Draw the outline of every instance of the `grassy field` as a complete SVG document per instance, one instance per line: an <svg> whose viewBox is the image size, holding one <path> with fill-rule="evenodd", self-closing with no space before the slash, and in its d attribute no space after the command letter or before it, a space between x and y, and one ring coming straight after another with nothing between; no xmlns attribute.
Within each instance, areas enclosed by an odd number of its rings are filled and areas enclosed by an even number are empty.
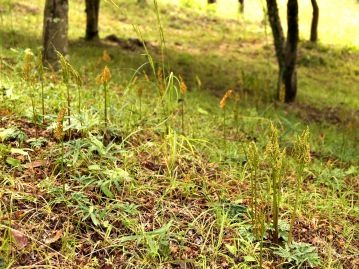
<svg viewBox="0 0 359 269"><path fill-rule="evenodd" d="M0 268L298 268L355 268L359 266L358 213L359 167L359 39L359 5L354 1L321 1L320 43L316 45L307 42L310 14L309 1L301 1L301 39L298 62L299 92L297 103L289 105L273 102L277 70L269 26L264 23L261 1L249 1L244 16L237 15L237 1L220 1L218 7L206 7L201 1L162 1L158 11L164 31L165 45L164 56L165 72L161 72L162 48L155 9L152 4L145 7L137 5L135 1L102 1L100 20L101 42L84 42L85 21L83 0L70 0L70 51L68 60L82 80L63 81L61 74L46 72L42 79L35 63L41 43L43 0L27 1L0 0ZM108 85L99 84L98 77L107 65L112 75ZM137 41L139 37L133 26L138 26L148 49L148 55ZM275 240L276 211L278 215L279 242ZM234 93L224 101L223 96L230 88ZM107 35L116 35L117 42L110 41ZM70 117L67 112L69 99L71 108ZM149 62L149 55L154 61L153 67ZM109 118L105 122L105 109Z"/></svg>

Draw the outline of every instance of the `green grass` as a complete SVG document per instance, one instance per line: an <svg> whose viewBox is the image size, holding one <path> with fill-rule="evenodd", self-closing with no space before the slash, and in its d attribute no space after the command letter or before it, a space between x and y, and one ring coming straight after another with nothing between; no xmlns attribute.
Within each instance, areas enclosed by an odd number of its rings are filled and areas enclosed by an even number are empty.
<svg viewBox="0 0 359 269"><path fill-rule="evenodd" d="M359 56L357 43L336 39L332 42L323 38L318 46L302 41L299 54L299 100L291 106L273 102L276 76L276 64L270 35L266 38L259 17L249 16L261 11L252 2L248 3L245 18L223 18L222 6L217 13L198 6L195 10L174 5L160 5L160 14L166 41L166 68L177 76L181 75L188 87L184 102L176 97L180 86L176 81L163 96L159 96L157 80L149 64L137 69L148 61L143 48L125 49L110 42L90 43L83 41L85 20L83 1L70 1L70 63L80 72L83 83L79 115L77 85L70 83L71 103L71 126L64 120L64 157L61 142L54 137L59 111L67 106L66 87L59 74L47 74L45 82L45 126L41 118L41 90L39 82L32 89L22 78L24 48L31 48L35 53L41 44L42 1L0 1L0 45L1 58L0 79L1 98L0 107L0 267L31 266L70 268L172 268L258 268L261 259L260 240L256 236L264 214L262 257L264 268L273 268L286 261L310 256L305 254L314 245L320 259L319 268L355 268L356 262L358 227L358 156ZM132 24L139 26L158 68L161 59L158 27L152 5L144 8L128 1L117 1L119 8L114 7L108 0L101 7L101 38L111 33L125 39L137 37ZM279 201L279 236L282 248L277 248L273 243L272 209L271 168L267 150L271 123L279 129L279 150L285 150L277 197ZM296 172L298 165L292 155L295 139L309 125L312 162L303 170L303 181L293 232L295 243L285 249L296 193ZM258 221L252 221L253 170L247 162L248 146L254 141L258 148L259 163L256 177ZM104 139L104 91L95 81L105 65L109 66L113 77L108 86L108 139ZM336 5L321 1L327 28L321 25L320 33L334 33L338 27L347 27L349 16L338 25L328 18ZM223 95L228 88L240 93L239 103L231 97L226 105L226 141L223 141L223 112L218 105ZM358 5L347 0L340 8L339 14L354 12ZM34 125L30 96L34 96L38 118ZM105 49L113 59L108 63L100 59ZM317 262L316 254L311 252L312 264ZM184 134L182 126L182 107L184 111ZM138 91L142 92L141 109ZM341 34L349 38L345 30Z"/></svg>

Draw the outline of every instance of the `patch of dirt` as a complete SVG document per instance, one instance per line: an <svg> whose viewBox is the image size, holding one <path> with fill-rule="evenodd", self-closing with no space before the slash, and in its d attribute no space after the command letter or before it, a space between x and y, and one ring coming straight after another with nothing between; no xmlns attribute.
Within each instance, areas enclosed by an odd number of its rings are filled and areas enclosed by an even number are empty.
<svg viewBox="0 0 359 269"><path fill-rule="evenodd" d="M294 226L293 235L295 241L309 243L317 247L318 253L323 260L328 255L327 251L328 251L327 247L329 243L332 248L332 253L334 260L340 260L340 264L342 264L344 268L357 268L358 264L358 261L348 248L345 247L346 242L345 241L341 234L343 228L338 224L330 224L327 220L314 218L311 221L300 219L296 221L296 225ZM355 246L356 250L359 246L359 239L353 239L352 246Z"/></svg>
<svg viewBox="0 0 359 269"><path fill-rule="evenodd" d="M321 123L325 122L336 125L351 125L351 128L359 127L359 110L346 110L340 107L330 107L318 108L308 104L298 103L294 103L287 107L288 111L294 112L304 121L309 123L312 122Z"/></svg>
<svg viewBox="0 0 359 269"><path fill-rule="evenodd" d="M138 48L143 48L144 46L142 42L142 41L137 38L132 38L124 39L119 37L114 34L112 34L105 37L105 40L110 42L115 43L124 49L133 51L137 49ZM145 41L146 46L149 45L149 44L150 43Z"/></svg>

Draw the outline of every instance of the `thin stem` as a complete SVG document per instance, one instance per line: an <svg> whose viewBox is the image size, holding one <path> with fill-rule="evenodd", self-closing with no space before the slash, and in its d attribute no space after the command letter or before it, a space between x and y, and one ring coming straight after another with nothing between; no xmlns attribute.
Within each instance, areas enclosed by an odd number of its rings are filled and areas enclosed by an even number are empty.
<svg viewBox="0 0 359 269"><path fill-rule="evenodd" d="M142 119L142 94L140 94L139 99L139 112L140 122Z"/></svg>
<svg viewBox="0 0 359 269"><path fill-rule="evenodd" d="M256 228L258 224L257 221L257 210L258 212L257 205L257 168L256 166L254 173L254 223ZM258 233L257 228L255 233L256 235L257 240L258 238Z"/></svg>
<svg viewBox="0 0 359 269"><path fill-rule="evenodd" d="M294 206L293 211L291 216L291 220L289 233L288 238L288 244L291 244L293 240L293 230L297 213L298 206L299 202L300 193L302 182L302 178L304 169L304 165L303 162L300 166L299 171L297 177L297 184L296 188Z"/></svg>
<svg viewBox="0 0 359 269"><path fill-rule="evenodd" d="M107 120L108 122L107 113L107 83L105 83L104 86L104 115L105 129L105 133L107 130L108 123Z"/></svg>
<svg viewBox="0 0 359 269"><path fill-rule="evenodd" d="M70 108L71 104L70 95L70 91L68 83L66 83L67 93L67 105L68 119L68 123L70 126L71 122L70 118L71 114Z"/></svg>
<svg viewBox="0 0 359 269"><path fill-rule="evenodd" d="M183 136L185 134L184 121L184 97L183 95L181 106L182 113L181 118L181 122Z"/></svg>
<svg viewBox="0 0 359 269"><path fill-rule="evenodd" d="M227 138L226 125L226 107L224 107L223 110L223 132L224 142L223 140L224 144L225 154L227 154L227 140L226 142Z"/></svg>
<svg viewBox="0 0 359 269"><path fill-rule="evenodd" d="M278 233L279 235L278 226L278 188L277 177L278 171L273 171L272 177L273 195L273 220L274 232L273 237L274 243L278 243ZM275 167L272 168L275 169Z"/></svg>
<svg viewBox="0 0 359 269"><path fill-rule="evenodd" d="M261 212L261 232L260 249L260 268L262 269L263 267L263 241L265 229L264 224L265 226L264 221L264 214L265 213Z"/></svg>
<svg viewBox="0 0 359 269"><path fill-rule="evenodd" d="M42 122L44 126L45 123L45 111L44 96L44 84L42 78L41 80L41 91L42 107Z"/></svg>
<svg viewBox="0 0 359 269"><path fill-rule="evenodd" d="M80 122L82 122L81 117L81 91L79 86L78 88L78 114L80 118Z"/></svg>
<svg viewBox="0 0 359 269"><path fill-rule="evenodd" d="M64 147L63 138L61 141L61 169L62 179L64 179Z"/></svg>

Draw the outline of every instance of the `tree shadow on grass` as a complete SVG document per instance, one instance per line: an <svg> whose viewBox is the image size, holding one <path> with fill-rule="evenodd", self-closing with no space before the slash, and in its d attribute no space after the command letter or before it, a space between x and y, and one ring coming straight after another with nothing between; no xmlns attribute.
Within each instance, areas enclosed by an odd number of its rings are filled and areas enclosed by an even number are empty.
<svg viewBox="0 0 359 269"><path fill-rule="evenodd" d="M182 75L190 91L193 88L200 88L208 90L219 96L229 88L256 95L255 90L262 96L265 92L262 87L267 87L267 92L271 91L270 87L272 87L268 80L258 79L266 77L263 69L258 71L256 66L250 67L244 63L236 62L230 56L226 57L220 56L213 53L205 52L202 54L193 54L167 47L165 55L165 65L168 72L172 72L177 76ZM149 64L145 64L148 60L143 47L138 44L127 46L126 40L123 40L125 45L123 45L103 39L96 42L88 42L83 39L69 40L69 57L70 61L76 68L80 69L85 68L87 71L100 72L101 64L96 67L96 63L102 55L104 50L108 52L112 60L109 64L110 68L115 71L114 77L123 82L130 79L140 66L150 77L154 75ZM0 30L0 38L5 41L0 46L3 56L8 57L14 54L10 52L10 48L30 48L35 51L41 46L41 38L28 33L13 31L8 31ZM148 42L147 44L149 51L158 67L161 60L161 50L157 44L152 44Z"/></svg>

